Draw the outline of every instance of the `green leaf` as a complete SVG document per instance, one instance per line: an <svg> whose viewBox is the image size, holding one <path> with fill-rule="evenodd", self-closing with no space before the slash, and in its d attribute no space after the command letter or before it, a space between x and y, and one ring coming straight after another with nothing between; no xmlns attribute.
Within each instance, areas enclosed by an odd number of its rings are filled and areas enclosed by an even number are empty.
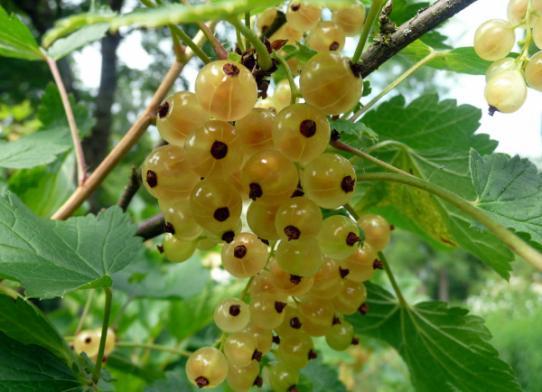
<svg viewBox="0 0 542 392"><path fill-rule="evenodd" d="M320 359L310 361L306 367L302 369L301 374L302 378L299 387L300 391L307 390L313 392L346 392L346 389L344 385L339 379L337 369L334 368L321 362Z"/></svg>
<svg viewBox="0 0 542 392"><path fill-rule="evenodd" d="M368 335L385 341L398 351L409 368L412 382L416 390L421 392L448 391L476 392L480 391L505 392L521 391L511 367L500 359L497 350L490 345L491 334L480 317L470 315L467 310L457 307L449 307L446 303L434 301L420 303L414 306L400 304L389 292L374 284L366 283L368 290L368 301L369 311L366 316L355 315L351 320L357 333Z"/></svg>
<svg viewBox="0 0 542 392"><path fill-rule="evenodd" d="M489 212L493 219L501 224L518 232L528 234L532 240L542 244L542 176L534 164L527 160L516 156L512 158L505 154L494 154L487 156L481 156L476 150L472 150L470 156L470 169L473 183L477 197L475 203L477 207Z"/></svg>
<svg viewBox="0 0 542 392"><path fill-rule="evenodd" d="M126 293L133 298L159 298L163 299L172 298L190 298L202 291L210 279L210 275L209 270L202 268L199 257L194 257L180 264L164 264L157 266L150 263L134 263L114 275L114 287Z"/></svg>
<svg viewBox="0 0 542 392"><path fill-rule="evenodd" d="M31 32L21 21L17 16L13 15L10 16L2 6L0 6L0 56L12 57L29 60L43 60L44 57L40 50L38 45Z"/></svg>
<svg viewBox="0 0 542 392"><path fill-rule="evenodd" d="M70 366L74 360L74 353L67 345L65 341L51 324L40 311L32 304L15 293L15 297L3 293L0 288L0 330L1 332L23 344L34 344L43 347L61 359Z"/></svg>
<svg viewBox="0 0 542 392"><path fill-rule="evenodd" d="M483 154L490 154L497 145L485 134L475 134L481 115L480 110L469 105L458 106L454 100L439 101L437 95L425 95L407 105L401 96L395 97L365 115L362 122L378 134L380 143L372 147L375 155L401 169L447 189L472 202L477 197L469 173L469 150L474 149ZM441 248L460 246L480 258L505 278L509 275L513 255L499 239L452 207L424 191L394 183L379 183L359 188L364 193L356 207L361 210L372 209L385 215L394 224L422 235L434 245ZM359 168L360 172L369 170L365 162Z"/></svg>
<svg viewBox="0 0 542 392"><path fill-rule="evenodd" d="M120 270L139 256L142 249L141 238L135 237L136 227L129 220L128 216L117 207L110 208L96 216L76 217L64 222L40 218L31 213L11 192L0 195L0 275L20 281L31 297L49 298L63 295L67 292L80 288L106 287L111 285L111 274Z"/></svg>
<svg viewBox="0 0 542 392"><path fill-rule="evenodd" d="M0 391L35 392L51 392L68 391L72 392L83 391L71 370L58 358L39 346L31 345L26 345L11 339L0 332Z"/></svg>
<svg viewBox="0 0 542 392"><path fill-rule="evenodd" d="M175 371L170 371L166 373L166 378L156 381L144 389L144 392L169 392L174 391L185 392L192 391L194 392L200 390L190 383L183 368ZM221 385L214 388L206 388L205 391L214 392L221 392L232 391L227 386L225 382Z"/></svg>
<svg viewBox="0 0 542 392"><path fill-rule="evenodd" d="M57 40L49 49L48 52L49 56L57 60L82 47L88 44L104 37L109 27L107 23L93 25L85 27L62 39Z"/></svg>

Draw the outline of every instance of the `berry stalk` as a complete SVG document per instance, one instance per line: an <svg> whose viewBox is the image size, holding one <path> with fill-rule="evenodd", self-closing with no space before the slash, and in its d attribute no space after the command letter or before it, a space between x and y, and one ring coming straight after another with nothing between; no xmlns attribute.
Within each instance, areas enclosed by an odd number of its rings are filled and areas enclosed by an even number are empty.
<svg viewBox="0 0 542 392"><path fill-rule="evenodd" d="M236 18L232 18L228 20L253 46L256 51L258 63L264 71L268 70L272 67L273 63L270 55L265 45L256 35L252 30L248 28L241 22Z"/></svg>
<svg viewBox="0 0 542 392"><path fill-rule="evenodd" d="M100 376L103 361L104 353L108 332L108 330L111 312L112 298L112 292L111 288L105 288L105 299L104 316L102 326L100 341L99 349L94 370L92 375L92 379L94 383L98 383Z"/></svg>
<svg viewBox="0 0 542 392"><path fill-rule="evenodd" d="M360 59L364 48L370 33L376 20L382 9L386 1L387 0L373 0L366 20L359 40L356 49L352 58L352 63L357 63Z"/></svg>

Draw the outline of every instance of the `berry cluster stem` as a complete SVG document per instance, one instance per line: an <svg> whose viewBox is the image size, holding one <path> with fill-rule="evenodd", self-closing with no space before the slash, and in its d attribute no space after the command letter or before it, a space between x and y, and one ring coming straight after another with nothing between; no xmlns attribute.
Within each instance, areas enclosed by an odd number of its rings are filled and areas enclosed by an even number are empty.
<svg viewBox="0 0 542 392"><path fill-rule="evenodd" d="M103 322L102 325L100 341L98 354L96 360L96 362L92 376L93 383L98 383L100 376L102 366L105 347L109 325L110 315L111 317L112 296L112 292L111 288L105 288L105 302Z"/></svg>
<svg viewBox="0 0 542 392"><path fill-rule="evenodd" d="M403 295L392 271L388 261L382 251L377 254L379 258L383 263L384 269L386 273L399 302L403 307L407 307L408 304Z"/></svg>
<svg viewBox="0 0 542 392"><path fill-rule="evenodd" d="M263 71L269 70L273 65L271 57L264 43L258 38L254 32L243 23L236 18L232 18L228 20L253 46L257 54L258 63Z"/></svg>
<svg viewBox="0 0 542 392"><path fill-rule="evenodd" d="M364 48L374 24L384 5L387 0L373 0L366 20L357 45L356 49L352 58L352 63L357 63L360 59Z"/></svg>
<svg viewBox="0 0 542 392"><path fill-rule="evenodd" d="M296 102L297 97L300 95L297 87L291 70L286 60L275 52L272 56L284 67L289 85L290 86L291 94L290 104L295 104Z"/></svg>

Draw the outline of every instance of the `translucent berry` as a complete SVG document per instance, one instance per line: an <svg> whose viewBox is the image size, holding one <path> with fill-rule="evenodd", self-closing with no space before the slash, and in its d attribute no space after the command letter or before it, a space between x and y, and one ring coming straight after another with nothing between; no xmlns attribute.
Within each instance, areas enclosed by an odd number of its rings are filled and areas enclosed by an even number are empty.
<svg viewBox="0 0 542 392"><path fill-rule="evenodd" d="M166 145L157 148L146 158L142 166L141 172L142 182L149 193L155 197L164 200L178 199L188 197L193 188L198 182L200 177L190 169L182 148L174 145Z"/></svg>
<svg viewBox="0 0 542 392"><path fill-rule="evenodd" d="M278 327L282 322L284 318L284 308L288 305L284 302L270 295L261 295L254 298L253 299L250 305L251 319L251 325L263 329L272 329Z"/></svg>
<svg viewBox="0 0 542 392"><path fill-rule="evenodd" d="M377 252L382 250L386 247L390 240L391 231L391 227L385 218L379 215L367 214L360 217L357 222L359 226L363 231L365 236L365 241Z"/></svg>
<svg viewBox="0 0 542 392"><path fill-rule="evenodd" d="M256 338L251 334L243 332L238 332L232 334L227 337L224 343L224 353L230 364L236 366L242 367L249 366L252 361L255 360L259 362L262 354L256 349L257 343Z"/></svg>
<svg viewBox="0 0 542 392"><path fill-rule="evenodd" d="M294 241L281 240L278 245L276 251L276 259L278 263L283 269L291 274L306 277L313 276L318 271L322 264L323 260L317 240L313 236L305 239L301 239Z"/></svg>
<svg viewBox="0 0 542 392"><path fill-rule="evenodd" d="M101 334L99 330L83 330L77 334L73 342L73 346L76 353L85 353L89 358L93 358L98 354Z"/></svg>
<svg viewBox="0 0 542 392"><path fill-rule="evenodd" d="M263 270L255 276L249 288L249 292L251 296L255 297L265 295L273 297L282 301L287 299L287 295L274 285L273 280L269 271Z"/></svg>
<svg viewBox="0 0 542 392"><path fill-rule="evenodd" d="M215 309L214 314L214 321L218 328L227 333L231 333L240 331L247 327L250 320L250 313L249 306L241 300L236 298L229 298L219 303Z"/></svg>
<svg viewBox="0 0 542 392"><path fill-rule="evenodd" d="M281 336L281 340L276 355L279 360L295 369L300 369L304 367L308 364L310 352L313 348L312 338L304 333L293 335L289 335Z"/></svg>
<svg viewBox="0 0 542 392"><path fill-rule="evenodd" d="M258 376L260 367L257 361L252 361L248 366L244 367L240 367L233 365L230 361L228 375L226 380L230 388L235 392L246 392L250 390Z"/></svg>
<svg viewBox="0 0 542 392"><path fill-rule="evenodd" d="M489 105L501 112L506 113L511 113L519 110L525 101L527 96L527 87L522 74L519 70L511 70L502 72L496 75L488 81L485 90L485 97Z"/></svg>
<svg viewBox="0 0 542 392"><path fill-rule="evenodd" d="M264 355L271 350L273 336L270 329L264 329L256 327L254 325L250 325L242 331L253 336L256 340L256 349Z"/></svg>
<svg viewBox="0 0 542 392"><path fill-rule="evenodd" d="M255 234L261 238L271 241L278 239L279 237L275 228L275 221L276 213L279 205L262 203L258 201L253 201L249 206L247 212L247 222L250 228Z"/></svg>
<svg viewBox="0 0 542 392"><path fill-rule="evenodd" d="M223 246L222 253L222 260L224 268L231 274L236 277L241 278L252 277L262 270L267 261L268 253L268 247L255 235L251 233L240 233L234 237L233 241Z"/></svg>
<svg viewBox="0 0 542 392"><path fill-rule="evenodd" d="M350 161L343 157L335 154L326 153L321 155L309 163L305 168L302 175L301 184L306 195L318 205L323 208L334 209L339 207L349 202L354 193L356 178L355 170Z"/></svg>
<svg viewBox="0 0 542 392"><path fill-rule="evenodd" d="M308 238L316 236L319 232L322 225L322 214L320 209L316 204L306 197L296 197L287 200L281 204L276 213L275 224L276 231L281 239L289 241Z"/></svg>
<svg viewBox="0 0 542 392"><path fill-rule="evenodd" d="M542 49L542 12L541 10L541 15L535 19L533 26L532 33L533 40L536 46L540 49Z"/></svg>
<svg viewBox="0 0 542 392"><path fill-rule="evenodd" d="M307 45L314 50L320 52L335 52L343 49L345 41L345 33L337 23L330 21L322 21L311 31L306 39Z"/></svg>
<svg viewBox="0 0 542 392"><path fill-rule="evenodd" d="M229 122L213 120L205 123L204 126L196 130L187 136L185 147L186 160L193 170L202 177L207 177L211 175L224 176L231 174L240 168L242 160L240 147L236 130Z"/></svg>
<svg viewBox="0 0 542 392"><path fill-rule="evenodd" d="M361 305L365 302L366 298L366 290L364 285L362 284L347 280L342 282L342 287L337 296L333 300L333 304L336 311L344 314L349 315L355 313Z"/></svg>
<svg viewBox="0 0 542 392"><path fill-rule="evenodd" d="M493 62L489 67L486 72L486 81L489 81L493 77L498 74L504 71L513 70L517 68L517 64L514 58L507 57L500 60Z"/></svg>
<svg viewBox="0 0 542 392"><path fill-rule="evenodd" d="M157 114L156 125L162 138L169 143L180 146L184 146L185 139L188 134L200 128L209 118L209 113L202 108L194 93L188 92L178 92L168 97L160 106Z"/></svg>
<svg viewBox="0 0 542 392"><path fill-rule="evenodd" d="M354 107L361 97L363 88L363 82L362 78L356 75L352 69L348 58L340 56L339 54L330 52L321 52L310 59L303 68L300 79L300 90L306 102L314 106L329 115L338 115L347 111Z"/></svg>
<svg viewBox="0 0 542 392"><path fill-rule="evenodd" d="M361 31L364 25L366 14L365 7L361 4L350 5L352 6L341 7L333 10L333 21L338 24L347 36L357 36Z"/></svg>
<svg viewBox="0 0 542 392"><path fill-rule="evenodd" d="M270 41L281 40L286 40L288 45L293 45L302 39L303 33L294 28L291 23L287 23L282 26L271 36Z"/></svg>
<svg viewBox="0 0 542 392"><path fill-rule="evenodd" d="M166 224L166 231L175 235L178 239L187 240L191 240L195 239L202 234L202 229L193 217L190 205L189 200L185 199L176 199L172 200L159 200L159 205L160 209L163 213Z"/></svg>
<svg viewBox="0 0 542 392"><path fill-rule="evenodd" d="M277 111L278 112L282 111L283 109L291 104L291 94L292 96L290 85L287 79L283 79L276 85L275 90L272 97L272 100Z"/></svg>
<svg viewBox="0 0 542 392"><path fill-rule="evenodd" d="M295 29L300 32L305 32L315 28L321 17L321 9L312 5L307 1L296 1L294 0L289 3L286 14L286 18L289 24Z"/></svg>
<svg viewBox="0 0 542 392"><path fill-rule="evenodd" d="M273 141L276 148L291 160L305 164L323 153L329 143L330 135L330 127L325 115L313 106L306 104L294 104L287 107L278 114L277 118L276 125L273 131Z"/></svg>
<svg viewBox="0 0 542 392"><path fill-rule="evenodd" d="M268 149L273 147L272 133L276 120L276 115L274 111L269 109L253 109L249 114L236 122L236 126L240 147L247 156L257 151Z"/></svg>
<svg viewBox="0 0 542 392"><path fill-rule="evenodd" d="M188 260L194 253L196 249L198 241L195 239L187 240L178 238L174 235L170 233L166 233L162 244L164 256L171 262L182 262Z"/></svg>
<svg viewBox="0 0 542 392"><path fill-rule="evenodd" d="M334 324L328 332L325 337L328 346L337 351L343 351L347 349L352 344L352 340L354 337L354 331L353 327L350 323L345 320L340 320Z"/></svg>
<svg viewBox="0 0 542 392"><path fill-rule="evenodd" d="M269 380L271 388L275 392L291 392L297 390L295 387L299 380L299 370L293 368L287 364L282 362L277 362L269 367Z"/></svg>
<svg viewBox="0 0 542 392"><path fill-rule="evenodd" d="M339 215L335 215L327 218L323 221L322 228L318 236L318 242L323 253L329 257L340 260L350 256L355 252L359 245L360 240L358 227L352 220L345 216Z"/></svg>
<svg viewBox="0 0 542 392"><path fill-rule="evenodd" d="M342 277L341 277L338 263L329 258L324 258L325 261L320 269L314 277L314 282L313 286L309 292L308 295L313 297L326 299L330 299L337 295L341 286Z"/></svg>
<svg viewBox="0 0 542 392"><path fill-rule="evenodd" d="M304 334L303 325L301 321L301 316L298 309L293 305L289 305L285 310L285 314L284 319L282 323L279 327L275 328L275 331L278 335L280 339L282 345L282 338L286 336Z"/></svg>
<svg viewBox="0 0 542 392"><path fill-rule="evenodd" d="M474 39L474 48L479 57L488 61L495 61L506 57L511 51L515 43L515 35L513 27L510 23L504 20L497 19L493 19L487 21L480 25L476 31Z"/></svg>
<svg viewBox="0 0 542 392"><path fill-rule="evenodd" d="M232 121L240 119L249 114L257 100L257 85L255 80L250 71L241 64L233 62L229 60L218 60L205 65L199 72L196 81L195 89L198 100L203 108L212 114L216 119L226 121Z"/></svg>
<svg viewBox="0 0 542 392"><path fill-rule="evenodd" d="M371 279L374 272L374 261L377 257L377 253L369 243L365 241L363 247L357 248L353 254L341 262L341 266L349 271L349 272L345 279L360 283Z"/></svg>
<svg viewBox="0 0 542 392"><path fill-rule="evenodd" d="M241 178L244 188L251 199L266 203L276 204L290 197L296 188L299 180L297 170L294 164L280 152L275 150L266 150L256 153L251 156L244 165L241 174Z"/></svg>
<svg viewBox="0 0 542 392"><path fill-rule="evenodd" d="M303 299L302 301L298 306L304 331L313 336L324 336L331 327L333 322L335 311L334 307L331 301L309 297Z"/></svg>
<svg viewBox="0 0 542 392"><path fill-rule="evenodd" d="M258 15L256 25L258 29L262 34L266 32L271 26L275 19L277 15L277 9L275 8L268 8L260 14Z"/></svg>
<svg viewBox="0 0 542 392"><path fill-rule="evenodd" d="M217 349L212 347L204 347L196 351L189 356L185 368L187 376L191 383L200 388L207 388L214 387L220 384L226 379L228 372L228 363L223 353Z"/></svg>
<svg viewBox="0 0 542 392"><path fill-rule="evenodd" d="M527 83L530 87L539 91L542 91L542 50L531 57L528 62L526 66L524 71L525 79Z"/></svg>
<svg viewBox="0 0 542 392"><path fill-rule="evenodd" d="M273 285L287 295L294 296L301 296L307 293L313 285L313 279L310 277L303 277L298 275L294 275L286 271L273 259L272 259L269 265L269 270L272 282Z"/></svg>

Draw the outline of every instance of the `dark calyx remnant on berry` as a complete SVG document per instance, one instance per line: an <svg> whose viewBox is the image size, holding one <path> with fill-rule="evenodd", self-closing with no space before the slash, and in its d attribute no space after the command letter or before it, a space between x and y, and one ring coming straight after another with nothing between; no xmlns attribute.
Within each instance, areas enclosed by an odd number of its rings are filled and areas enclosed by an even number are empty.
<svg viewBox="0 0 542 392"><path fill-rule="evenodd" d="M296 12L297 11L301 8L301 4L299 3L292 3L290 7L292 11Z"/></svg>
<svg viewBox="0 0 542 392"><path fill-rule="evenodd" d="M230 215L228 207L220 207L216 209L213 214L214 219L220 222L222 222L226 221L229 217Z"/></svg>
<svg viewBox="0 0 542 392"><path fill-rule="evenodd" d="M298 240L301 234L300 230L296 227L292 225L288 225L283 230L288 239L288 241L293 240Z"/></svg>
<svg viewBox="0 0 542 392"><path fill-rule="evenodd" d="M233 230L229 230L225 232L224 232L222 236L221 235L221 239L227 243L228 243L232 242L235 236L235 232Z"/></svg>
<svg viewBox="0 0 542 392"><path fill-rule="evenodd" d="M291 198L299 197L304 196L304 192L300 182L299 181L296 190L292 193Z"/></svg>
<svg viewBox="0 0 542 392"><path fill-rule="evenodd" d="M240 72L239 68L234 64L232 63L228 63L223 66L223 70L226 75L232 77L237 76Z"/></svg>
<svg viewBox="0 0 542 392"><path fill-rule="evenodd" d="M339 317L335 316L333 318L332 325L342 324L341 323L341 321Z"/></svg>
<svg viewBox="0 0 542 392"><path fill-rule="evenodd" d="M159 106L158 110L158 114L159 118L163 118L167 116L169 114L170 106L169 102L165 101Z"/></svg>
<svg viewBox="0 0 542 392"><path fill-rule="evenodd" d="M495 113L499 111L495 106L490 105L488 109L488 113L490 117L494 116Z"/></svg>
<svg viewBox="0 0 542 392"><path fill-rule="evenodd" d="M304 136L308 138L314 136L317 130L317 128L316 124L313 120L309 119L304 119L300 124L300 133Z"/></svg>
<svg viewBox="0 0 542 392"><path fill-rule="evenodd" d="M232 306L231 304L228 310L228 311L230 315L235 317L239 315L241 311L240 305L234 304Z"/></svg>
<svg viewBox="0 0 542 392"><path fill-rule="evenodd" d="M209 385L209 380L206 378L202 376L195 378L195 383L198 387L199 388L203 388Z"/></svg>
<svg viewBox="0 0 542 392"><path fill-rule="evenodd" d="M308 359L311 360L316 359L318 356L317 352L311 349L308 354Z"/></svg>
<svg viewBox="0 0 542 392"><path fill-rule="evenodd" d="M366 315L368 312L369 308L367 304L368 303L364 303L358 308L358 312L362 315Z"/></svg>
<svg viewBox="0 0 542 392"><path fill-rule="evenodd" d="M331 51L335 51L339 49L340 45L337 41L333 41L329 46L329 50Z"/></svg>
<svg viewBox="0 0 542 392"><path fill-rule="evenodd" d="M383 261L379 260L380 259L375 259L373 262L373 269L375 269L382 270L384 267Z"/></svg>
<svg viewBox="0 0 542 392"><path fill-rule="evenodd" d="M87 344L90 344L92 342L92 338L90 337L86 337L84 341L86 345Z"/></svg>
<svg viewBox="0 0 542 392"><path fill-rule="evenodd" d="M355 186L355 179L350 176L345 176L341 181L341 188L345 193L349 193L353 191Z"/></svg>
<svg viewBox="0 0 542 392"><path fill-rule="evenodd" d="M158 251L160 252L158 253L163 253L164 251L164 246L161 244L159 244L156 246Z"/></svg>
<svg viewBox="0 0 542 392"><path fill-rule="evenodd" d="M274 305L275 309L278 313L282 313L284 309L287 305L287 303L279 301L275 301Z"/></svg>
<svg viewBox="0 0 542 392"><path fill-rule="evenodd" d="M291 328L296 329L300 329L302 326L302 324L298 317L294 317L290 319L289 324Z"/></svg>
<svg viewBox="0 0 542 392"><path fill-rule="evenodd" d="M168 222L166 222L164 226L164 230L166 233L175 234L175 229L172 223Z"/></svg>
<svg viewBox="0 0 542 392"><path fill-rule="evenodd" d="M332 129L330 137L330 142L334 142L339 140L340 138L340 134L336 129Z"/></svg>
<svg viewBox="0 0 542 392"><path fill-rule="evenodd" d="M263 196L263 191L261 187L258 183L250 183L249 186L249 197L253 200L255 200Z"/></svg>
<svg viewBox="0 0 542 392"><path fill-rule="evenodd" d="M252 358L252 359L258 361L256 362L260 362L262 358L263 354L262 352L256 349L253 353Z"/></svg>
<svg viewBox="0 0 542 392"><path fill-rule="evenodd" d="M274 335L272 339L272 342L278 345L279 343L280 345L280 337L278 335Z"/></svg>
<svg viewBox="0 0 542 392"><path fill-rule="evenodd" d="M158 183L157 175L154 171L150 170L147 170L146 175L146 181L148 185L152 188L156 187Z"/></svg>
<svg viewBox="0 0 542 392"><path fill-rule="evenodd" d="M342 279L346 278L349 274L350 273L349 269L345 268L339 267L339 273Z"/></svg>
<svg viewBox="0 0 542 392"><path fill-rule="evenodd" d="M257 376L255 380L254 381L253 385L259 388L261 388L263 385L263 378L261 376Z"/></svg>
<svg viewBox="0 0 542 392"><path fill-rule="evenodd" d="M295 275L291 274L289 279L292 284L297 285L301 283L302 279L302 277L298 275Z"/></svg>
<svg viewBox="0 0 542 392"><path fill-rule="evenodd" d="M234 248L234 252L233 252L235 257L240 259L245 257L245 256L247 253L247 249L245 245L239 245Z"/></svg>
<svg viewBox="0 0 542 392"><path fill-rule="evenodd" d="M210 152L213 158L214 158L218 160L225 158L228 152L228 146L226 143L219 141L214 141L211 147Z"/></svg>
<svg viewBox="0 0 542 392"><path fill-rule="evenodd" d="M346 238L346 243L348 246L352 246L360 240L360 238L357 234L353 232L349 232Z"/></svg>
<svg viewBox="0 0 542 392"><path fill-rule="evenodd" d="M354 345L358 345L360 343L359 338L355 337L353 338L352 339L351 344Z"/></svg>

